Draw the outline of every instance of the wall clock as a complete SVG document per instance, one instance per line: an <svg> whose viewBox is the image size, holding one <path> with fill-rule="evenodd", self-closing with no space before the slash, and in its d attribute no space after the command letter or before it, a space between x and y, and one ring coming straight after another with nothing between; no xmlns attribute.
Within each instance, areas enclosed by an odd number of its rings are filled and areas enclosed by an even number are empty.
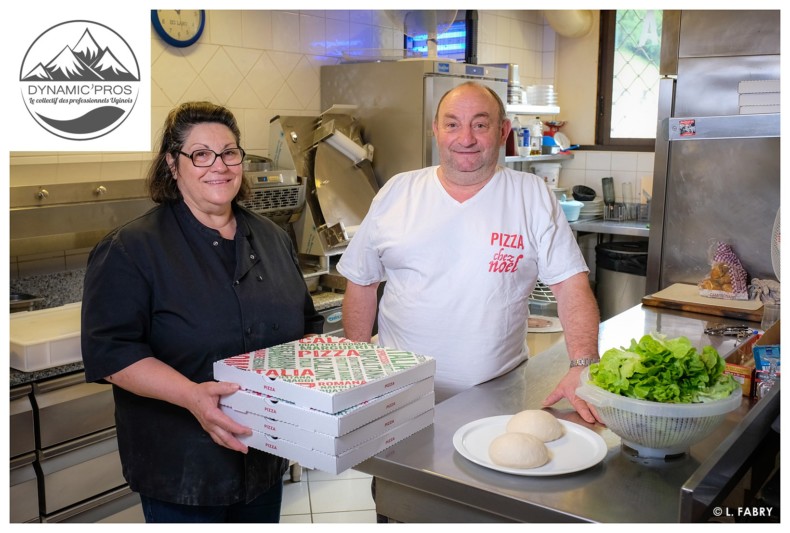
<svg viewBox="0 0 790 533"><path fill-rule="evenodd" d="M200 37L204 29L206 17L205 10L152 10L151 15L152 25L159 36L167 43L176 47L186 47L195 43Z"/></svg>

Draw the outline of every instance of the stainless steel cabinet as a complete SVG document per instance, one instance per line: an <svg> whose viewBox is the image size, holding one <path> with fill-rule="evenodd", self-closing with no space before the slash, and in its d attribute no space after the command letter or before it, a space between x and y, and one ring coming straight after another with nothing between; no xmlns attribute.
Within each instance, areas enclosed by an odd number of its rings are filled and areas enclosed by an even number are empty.
<svg viewBox="0 0 790 533"><path fill-rule="evenodd" d="M78 372L11 389L11 522L98 522L111 521L142 522L143 518L138 495L130 491L123 476L115 431L114 406L111 386L85 382L84 373Z"/></svg>
<svg viewBox="0 0 790 533"><path fill-rule="evenodd" d="M344 336L344 328L342 318L342 307L333 307L331 308L319 311L319 312L324 318L323 334L328 335L341 337Z"/></svg>
<svg viewBox="0 0 790 533"><path fill-rule="evenodd" d="M36 458L35 453L31 452L11 459L9 480L10 484L9 496L10 506L10 523L39 522L39 516L38 481L33 464Z"/></svg>
<svg viewBox="0 0 790 533"><path fill-rule="evenodd" d="M12 458L35 450L35 432L33 408L30 397L32 390L32 385L25 385L11 389L9 410L10 418L10 457Z"/></svg>
<svg viewBox="0 0 790 533"><path fill-rule="evenodd" d="M139 495L131 491L127 486L123 486L99 497L55 514L45 517L44 522L81 523L139 523L145 521Z"/></svg>
<svg viewBox="0 0 790 533"><path fill-rule="evenodd" d="M38 450L38 466L43 492L41 506L44 514L48 515L92 498L107 491L121 487L126 483L123 477L114 428L102 431L43 450Z"/></svg>
<svg viewBox="0 0 790 533"><path fill-rule="evenodd" d="M9 481L10 509L10 521L14 523L38 521L39 513L38 487L36 474L33 464L36 458L35 451L35 434L34 413L30 395L32 391L32 385L25 385L11 388L9 409L10 421L10 477Z"/></svg>
<svg viewBox="0 0 790 533"><path fill-rule="evenodd" d="M33 387L39 421L38 426L41 448L46 448L105 429L114 427L114 405L111 386L85 382L82 372L35 383Z"/></svg>

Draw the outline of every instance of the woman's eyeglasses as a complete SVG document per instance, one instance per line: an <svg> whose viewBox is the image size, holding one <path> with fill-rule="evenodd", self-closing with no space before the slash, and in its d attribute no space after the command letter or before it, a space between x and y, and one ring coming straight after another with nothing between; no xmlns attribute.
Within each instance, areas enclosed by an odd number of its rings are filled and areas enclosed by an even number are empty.
<svg viewBox="0 0 790 533"><path fill-rule="evenodd" d="M244 149L240 148L230 148L218 153L208 149L202 149L196 150L189 154L179 150L178 153L187 157L191 160L194 166L199 167L209 167L213 165L217 157L220 157L224 164L228 166L235 166L241 164L245 155Z"/></svg>

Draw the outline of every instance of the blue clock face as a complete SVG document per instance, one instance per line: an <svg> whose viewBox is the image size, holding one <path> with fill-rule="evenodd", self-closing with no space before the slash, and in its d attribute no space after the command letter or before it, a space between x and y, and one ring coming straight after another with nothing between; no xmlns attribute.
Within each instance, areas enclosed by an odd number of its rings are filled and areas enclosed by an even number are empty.
<svg viewBox="0 0 790 533"><path fill-rule="evenodd" d="M185 47L195 43L201 35L205 26L205 10L151 10L152 25L160 37L167 43L173 46L180 47Z"/></svg>

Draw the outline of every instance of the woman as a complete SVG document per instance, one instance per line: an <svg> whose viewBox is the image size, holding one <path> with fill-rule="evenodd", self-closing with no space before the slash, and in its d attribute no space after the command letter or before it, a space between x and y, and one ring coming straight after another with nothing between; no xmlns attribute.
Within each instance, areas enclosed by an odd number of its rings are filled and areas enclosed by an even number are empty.
<svg viewBox="0 0 790 533"><path fill-rule="evenodd" d="M124 475L133 490L140 493L147 522L275 522L279 520L283 477L288 461L245 446L237 439L251 430L231 420L217 407L220 397L236 391L239 385L214 381L212 364L220 359L321 332L323 320L315 311L288 234L271 221L248 211L237 203L248 195L241 164L244 157L238 125L228 109L205 102L189 102L174 109L166 119L159 151L146 179L150 197L158 206L107 235L90 254L84 285L82 327L82 349L87 381L105 381L113 384L118 440Z"/></svg>

